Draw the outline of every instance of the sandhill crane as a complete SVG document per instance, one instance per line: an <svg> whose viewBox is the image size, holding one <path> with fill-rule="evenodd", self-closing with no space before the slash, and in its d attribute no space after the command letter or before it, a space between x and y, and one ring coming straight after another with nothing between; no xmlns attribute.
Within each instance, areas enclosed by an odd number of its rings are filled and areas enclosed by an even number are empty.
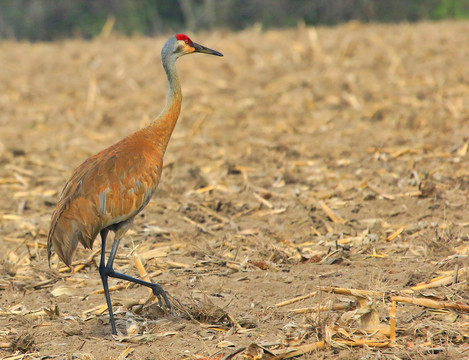
<svg viewBox="0 0 469 360"><path fill-rule="evenodd" d="M162 304L162 297L168 310L171 307L166 294L160 285L141 280L113 271L113 263L120 240L131 226L135 217L147 205L155 191L161 176L163 165L163 157L180 112L182 97L180 84L176 70L175 62L180 56L193 53L202 53L223 56L221 53L192 42L190 38L183 34L178 34L168 39L161 51L162 63L167 76L169 88L165 107L158 117L149 125L94 155L77 167L63 189L58 203L52 215L47 244L49 264L53 248L63 262L70 267L78 242L90 250L99 232L101 239L101 255L99 269L109 314L113 334L117 334L108 285L108 277L119 278L151 288ZM113 231L115 236L107 262L105 262L106 237L109 231Z"/></svg>

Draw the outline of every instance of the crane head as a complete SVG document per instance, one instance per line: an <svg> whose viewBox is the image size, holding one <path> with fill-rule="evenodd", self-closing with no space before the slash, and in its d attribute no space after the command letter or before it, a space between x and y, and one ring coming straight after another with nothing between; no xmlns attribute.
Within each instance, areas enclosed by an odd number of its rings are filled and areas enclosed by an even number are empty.
<svg viewBox="0 0 469 360"><path fill-rule="evenodd" d="M176 38L175 51L180 55L184 55L194 53L201 53L213 55L218 56L224 56L220 52L213 50L199 44L193 42L187 35L183 34L178 34L174 37Z"/></svg>

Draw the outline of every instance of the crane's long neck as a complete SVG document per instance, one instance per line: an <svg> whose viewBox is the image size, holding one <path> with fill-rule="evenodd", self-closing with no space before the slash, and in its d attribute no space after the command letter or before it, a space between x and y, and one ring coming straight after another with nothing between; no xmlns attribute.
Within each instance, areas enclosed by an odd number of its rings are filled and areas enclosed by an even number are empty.
<svg viewBox="0 0 469 360"><path fill-rule="evenodd" d="M176 58L170 56L168 57L163 57L163 66L167 76L169 87L165 107L156 119L151 123L149 127L152 132L152 136L160 148L163 154L165 151L179 116L181 107L182 97L181 88L175 65Z"/></svg>

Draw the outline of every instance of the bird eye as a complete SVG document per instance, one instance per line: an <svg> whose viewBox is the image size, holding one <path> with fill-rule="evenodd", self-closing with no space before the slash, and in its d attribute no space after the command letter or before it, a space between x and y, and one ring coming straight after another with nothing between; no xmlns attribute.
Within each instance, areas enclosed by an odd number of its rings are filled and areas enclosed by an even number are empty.
<svg viewBox="0 0 469 360"><path fill-rule="evenodd" d="M189 44L189 43L188 39L185 39L185 43L188 44Z"/></svg>

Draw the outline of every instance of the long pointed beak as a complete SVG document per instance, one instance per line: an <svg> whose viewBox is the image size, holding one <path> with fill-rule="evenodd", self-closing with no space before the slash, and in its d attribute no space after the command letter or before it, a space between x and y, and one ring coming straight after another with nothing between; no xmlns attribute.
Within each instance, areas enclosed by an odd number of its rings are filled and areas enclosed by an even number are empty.
<svg viewBox="0 0 469 360"><path fill-rule="evenodd" d="M224 56L220 52L213 50L196 43L193 43L194 52L204 53L207 54L219 56Z"/></svg>

